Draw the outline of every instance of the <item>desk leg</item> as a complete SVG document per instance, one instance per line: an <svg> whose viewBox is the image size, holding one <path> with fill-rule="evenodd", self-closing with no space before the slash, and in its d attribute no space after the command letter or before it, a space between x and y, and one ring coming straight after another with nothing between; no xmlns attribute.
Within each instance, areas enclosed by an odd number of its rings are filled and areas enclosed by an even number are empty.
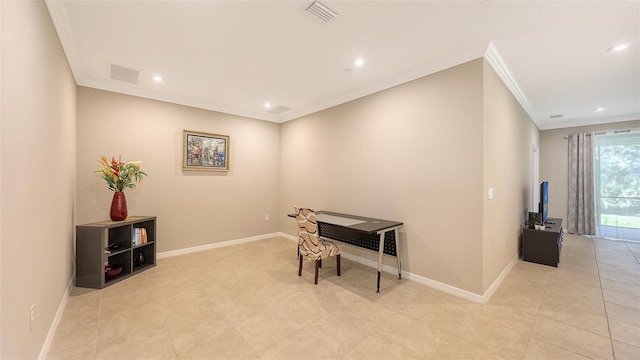
<svg viewBox="0 0 640 360"><path fill-rule="evenodd" d="M398 278L401 279L401 262L400 258L399 239L399 233L398 228L394 229L395 244L396 250L397 266L398 274Z"/></svg>
<svg viewBox="0 0 640 360"><path fill-rule="evenodd" d="M377 283L377 291L375 292L379 293L380 291L380 283L381 271L382 263L384 248L385 232L383 231L379 233L380 237L379 246L379 257L378 262Z"/></svg>

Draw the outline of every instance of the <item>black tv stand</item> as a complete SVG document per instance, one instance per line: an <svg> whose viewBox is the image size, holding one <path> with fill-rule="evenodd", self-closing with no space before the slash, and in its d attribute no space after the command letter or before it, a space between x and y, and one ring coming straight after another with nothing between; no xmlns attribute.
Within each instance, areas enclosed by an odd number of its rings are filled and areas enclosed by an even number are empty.
<svg viewBox="0 0 640 360"><path fill-rule="evenodd" d="M527 229L523 229L522 246L523 260L536 263L557 267L558 265L562 245L563 233L561 225L563 219L549 218L545 223L545 230Z"/></svg>

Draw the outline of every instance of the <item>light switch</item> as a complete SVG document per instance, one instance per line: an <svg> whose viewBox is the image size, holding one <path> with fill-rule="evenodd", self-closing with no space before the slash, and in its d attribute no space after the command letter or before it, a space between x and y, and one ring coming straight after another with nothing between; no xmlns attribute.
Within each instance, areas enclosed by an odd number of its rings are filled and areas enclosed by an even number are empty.
<svg viewBox="0 0 640 360"><path fill-rule="evenodd" d="M489 188L488 191L488 199L491 200L494 198L494 190L493 188Z"/></svg>

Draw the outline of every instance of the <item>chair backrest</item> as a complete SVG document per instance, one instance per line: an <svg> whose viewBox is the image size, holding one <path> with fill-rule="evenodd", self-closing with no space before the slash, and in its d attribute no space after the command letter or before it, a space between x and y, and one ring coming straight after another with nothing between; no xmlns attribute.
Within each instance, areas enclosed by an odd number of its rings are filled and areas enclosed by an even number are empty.
<svg viewBox="0 0 640 360"><path fill-rule="evenodd" d="M301 208L295 207L296 217L298 228L298 244L301 255L313 257L317 257L321 252L318 237L318 227L314 209L306 208Z"/></svg>

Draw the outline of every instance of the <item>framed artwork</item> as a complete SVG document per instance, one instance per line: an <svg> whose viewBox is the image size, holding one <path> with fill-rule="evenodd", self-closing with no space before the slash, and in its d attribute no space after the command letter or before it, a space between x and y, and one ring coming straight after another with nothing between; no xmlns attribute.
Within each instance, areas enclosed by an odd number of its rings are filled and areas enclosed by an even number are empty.
<svg viewBox="0 0 640 360"><path fill-rule="evenodd" d="M229 153L230 139L228 135L223 135L200 132L183 130L183 170L204 171L229 171Z"/></svg>

